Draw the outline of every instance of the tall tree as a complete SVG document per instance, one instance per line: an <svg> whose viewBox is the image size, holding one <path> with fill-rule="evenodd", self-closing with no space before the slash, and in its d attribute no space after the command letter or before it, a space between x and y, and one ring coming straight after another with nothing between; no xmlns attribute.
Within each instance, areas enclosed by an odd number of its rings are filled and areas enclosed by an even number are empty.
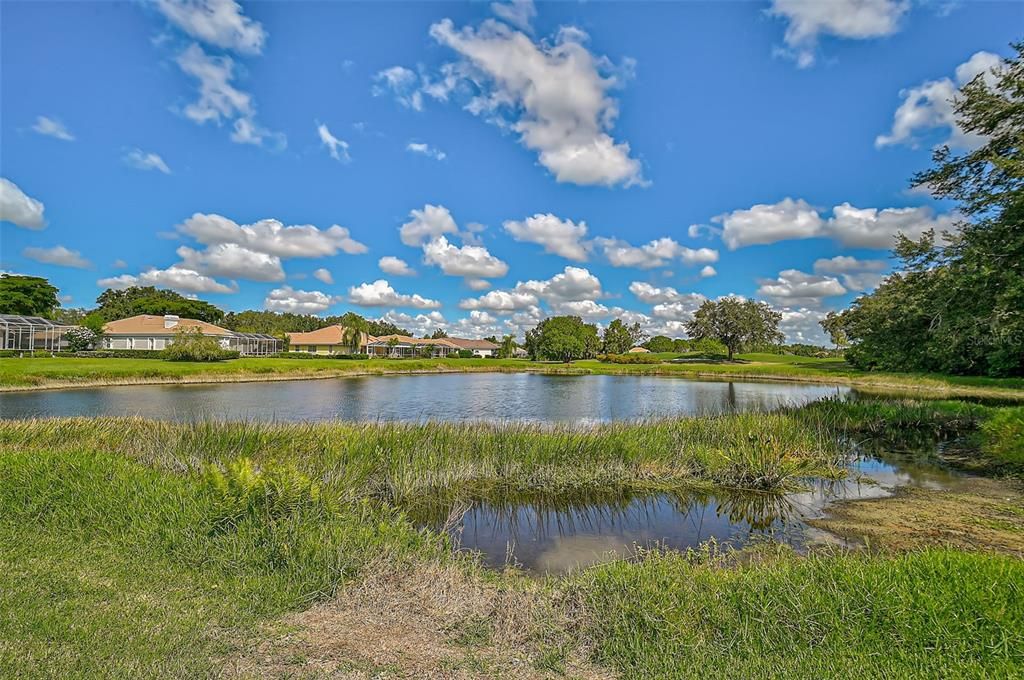
<svg viewBox="0 0 1024 680"><path fill-rule="evenodd" d="M615 319L605 328L602 337L602 349L605 354L622 354L627 352L634 346L638 345L643 339L643 333L638 322L629 327L619 319Z"/></svg>
<svg viewBox="0 0 1024 680"><path fill-rule="evenodd" d="M965 216L954 233L926 233L918 242L899 236L894 253L902 260L902 273L891 276L871 294L859 297L839 318L852 344L845 356L855 367L891 370L920 370L962 374L1024 375L1024 43L1015 44L1016 57L1007 60L993 73L981 74L962 87L952 106L960 129L985 141L979 147L956 156L948 146L934 152L934 167L913 177L914 187L927 187L935 197L958 201L958 211Z"/></svg>
<svg viewBox="0 0 1024 680"><path fill-rule="evenodd" d="M510 334L503 337L498 350L498 358L510 358L514 356L517 345L514 336Z"/></svg>
<svg viewBox="0 0 1024 680"><path fill-rule="evenodd" d="M47 279L41 277L7 274L0 275L0 313L35 316L50 317L60 305L57 295L58 289L49 283Z"/></svg>
<svg viewBox="0 0 1024 680"><path fill-rule="evenodd" d="M187 298L174 291L155 288L156 287L131 287L119 290L109 289L103 292L97 299L98 308L94 311L106 322L142 314L155 315L175 315L185 318L191 318L218 324L224 317L224 312L210 303L201 300Z"/></svg>
<svg viewBox="0 0 1024 680"><path fill-rule="evenodd" d="M532 359L562 361L567 363L574 360L594 357L600 346L596 325L586 324L579 316L559 316L546 318L536 327L527 332L526 345Z"/></svg>
<svg viewBox="0 0 1024 680"><path fill-rule="evenodd" d="M819 323L822 328L830 337L837 350L840 349L848 344L848 338L844 327L844 323L840 314L831 310Z"/></svg>
<svg viewBox="0 0 1024 680"><path fill-rule="evenodd" d="M687 331L691 337L697 340L717 340L726 347L729 361L733 359L735 353L742 350L745 346L778 343L782 341L784 336L778 331L778 324L781 319L781 313L773 311L767 304L750 300L742 300L736 297L727 297L717 301L708 300L704 302L687 324Z"/></svg>
<svg viewBox="0 0 1024 680"><path fill-rule="evenodd" d="M445 338L449 337L447 332L441 328L436 328L433 332L429 337L432 339L438 339Z"/></svg>

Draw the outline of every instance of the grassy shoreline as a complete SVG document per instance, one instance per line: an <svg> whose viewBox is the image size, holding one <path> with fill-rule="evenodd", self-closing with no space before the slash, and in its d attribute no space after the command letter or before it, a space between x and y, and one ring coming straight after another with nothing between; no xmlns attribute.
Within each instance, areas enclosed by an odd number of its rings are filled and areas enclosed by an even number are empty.
<svg viewBox="0 0 1024 680"><path fill-rule="evenodd" d="M582 428L499 425L174 423L128 418L0 421L0 674L15 677L185 677L342 675L348 677L615 677L688 677L688 668L705 667L711 676L878 674L905 675L924 670L1009 677L1024 664L1024 561L1004 555L930 549L907 554L823 552L802 557L776 546L734 558L716 553L652 553L557 578L527 578L515 571L487 571L473 556L452 553L445 535L417 527L402 508L422 498L496 493L701 485L774 489L802 476L839 474L835 435L983 432L997 441L1015 430L983 427L1005 410L963 403L826 401L798 409Z"/></svg>
<svg viewBox="0 0 1024 680"><path fill-rule="evenodd" d="M0 392L126 385L230 383L320 379L377 375L491 372L526 372L550 375L632 375L674 377L696 379L795 382L850 386L860 390L941 397L971 397L1024 401L1024 380L859 372L836 360L776 355L740 355L740 362L698 362L627 365L585 361L563 364L530 362L525 360L461 359L372 360L350 361L331 359L241 359L211 364L134 359L28 358L0 360Z"/></svg>

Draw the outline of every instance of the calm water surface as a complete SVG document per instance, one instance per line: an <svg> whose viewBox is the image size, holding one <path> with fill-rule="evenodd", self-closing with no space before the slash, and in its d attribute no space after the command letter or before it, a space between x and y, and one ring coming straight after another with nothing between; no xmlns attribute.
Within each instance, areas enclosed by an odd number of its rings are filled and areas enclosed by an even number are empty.
<svg viewBox="0 0 1024 680"><path fill-rule="evenodd" d="M553 376L530 374L472 373L468 374L353 377L315 380L174 386L170 385L125 386L27 392L0 393L0 415L5 418L137 415L141 417L190 421L207 419L301 421L360 420L411 421L434 420L459 421L489 421L512 420L585 423L754 410L768 410L790 405L801 405L830 396L846 396L850 388L789 383L703 381L666 377L588 375L584 376Z"/></svg>
<svg viewBox="0 0 1024 680"><path fill-rule="evenodd" d="M448 532L456 549L479 551L485 563L499 568L511 563L534 572L559 573L634 554L638 547L694 548L711 539L738 548L757 540L773 540L801 549L813 542L842 542L837 537L809 526L806 521L823 516L829 504L841 500L886 497L903 485L937 489L955 489L964 477L921 452L861 451L849 461L850 477L839 481L808 480L806 490L785 495L691 493L570 498L524 498L417 509L409 513L416 523Z"/></svg>

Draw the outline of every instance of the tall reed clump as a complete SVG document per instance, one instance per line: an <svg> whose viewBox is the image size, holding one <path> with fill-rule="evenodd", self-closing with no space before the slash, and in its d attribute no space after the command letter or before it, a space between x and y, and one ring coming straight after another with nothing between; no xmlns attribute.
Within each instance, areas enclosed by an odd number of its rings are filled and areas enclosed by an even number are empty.
<svg viewBox="0 0 1024 680"><path fill-rule="evenodd" d="M826 428L810 427L789 412L609 424L590 427L563 425L546 427L512 422L492 424L438 423L291 424L207 422L185 424L126 418L70 419L0 422L0 443L17 448L78 449L121 452L145 463L180 472L206 470L208 476L227 475L232 460L247 459L246 465L272 471L285 464L293 477L276 479L282 485L304 476L341 501L374 498L401 505L422 496L480 495L494 492L591 490L596 489L662 490L696 483L765 490L778 489L804 475L829 473L842 463L842 451ZM234 482L220 481L226 488L245 488L247 468L238 468Z"/></svg>
<svg viewBox="0 0 1024 680"><path fill-rule="evenodd" d="M982 448L984 452L999 461L1010 465L1014 467L1024 469L1024 407L1002 409L982 425Z"/></svg>

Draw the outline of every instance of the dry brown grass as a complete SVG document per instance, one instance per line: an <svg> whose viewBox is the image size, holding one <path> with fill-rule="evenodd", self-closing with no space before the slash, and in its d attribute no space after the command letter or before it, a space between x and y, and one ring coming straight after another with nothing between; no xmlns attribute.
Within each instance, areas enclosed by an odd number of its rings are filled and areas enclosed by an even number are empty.
<svg viewBox="0 0 1024 680"><path fill-rule="evenodd" d="M500 579L471 572L459 565L430 564L399 571L386 567L365 570L373 575L347 588L330 601L284 618L275 634L244 657L229 661L227 675L246 677L411 678L469 679L474 678L612 678L612 673L589 664L587 649L567 648L569 632L577 628L573 612L580 610L548 590L543 582L514 575Z"/></svg>
<svg viewBox="0 0 1024 680"><path fill-rule="evenodd" d="M887 498L841 502L831 506L828 517L810 522L814 526L845 537L867 541L872 547L900 550L908 550L931 546L953 547L961 549L1000 552L1024 558L1024 487L1017 481L970 477L954 490L934 490L904 486L894 496Z"/></svg>

